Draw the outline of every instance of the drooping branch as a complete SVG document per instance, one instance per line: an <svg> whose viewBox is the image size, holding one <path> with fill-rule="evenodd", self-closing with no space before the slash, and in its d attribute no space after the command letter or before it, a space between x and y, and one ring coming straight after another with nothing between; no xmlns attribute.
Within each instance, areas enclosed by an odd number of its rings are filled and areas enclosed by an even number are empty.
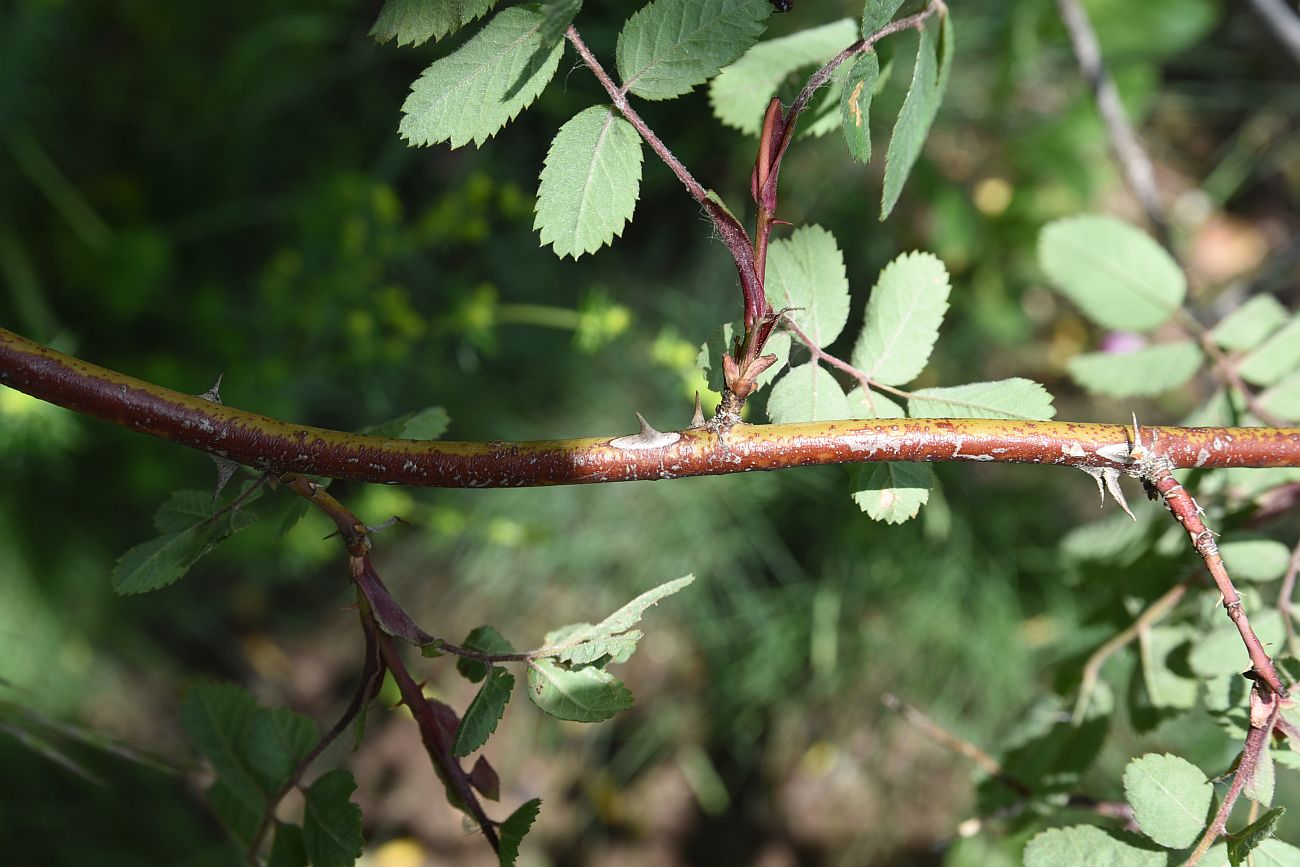
<svg viewBox="0 0 1300 867"><path fill-rule="evenodd" d="M65 355L0 328L0 383L68 409L268 472L293 472L340 479L424 487L514 487L678 478L824 464L899 461L1030 463L1131 470L1128 452L1130 428L1126 425L996 419L922 419L850 420L778 425L740 425L722 432L704 429L646 435L525 442L421 442L340 432L281 421L165 388ZM1300 428L1202 428L1148 427L1146 449L1172 467L1300 467Z"/></svg>

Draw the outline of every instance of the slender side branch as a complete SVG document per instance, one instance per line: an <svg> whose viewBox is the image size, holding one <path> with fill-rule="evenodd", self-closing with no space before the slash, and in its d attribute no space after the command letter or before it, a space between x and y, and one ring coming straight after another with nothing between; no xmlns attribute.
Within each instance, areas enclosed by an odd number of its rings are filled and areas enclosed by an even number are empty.
<svg viewBox="0 0 1300 867"><path fill-rule="evenodd" d="M1190 586L1185 580L1172 586L1145 609L1128 627L1105 642L1091 654L1085 664L1072 717L1073 724L1077 725L1083 722L1092 693L1099 678L1101 670L1107 660L1148 630L1180 603Z"/></svg>
<svg viewBox="0 0 1300 867"><path fill-rule="evenodd" d="M284 422L155 385L64 355L0 328L0 383L74 411L268 472L290 472L341 479L429 487L511 487L663 479L823 464L898 461L1035 463L1128 470L1128 425L993 419L917 419L851 420L780 425L739 425L728 430L687 430L650 437L605 437L533 442L423 442L353 434ZM1149 427L1147 450L1170 467L1261 467L1300 466L1300 428L1201 428Z"/></svg>
<svg viewBox="0 0 1300 867"><path fill-rule="evenodd" d="M1202 558L1222 596L1223 604L1230 618L1236 626L1249 654L1254 675L1265 683L1276 694L1285 697L1288 693L1280 680L1273 663L1250 624L1241 599L1227 572L1212 531L1208 529L1201 518L1201 510L1192 497L1173 476L1168 469L1160 468L1151 473L1147 480L1162 497L1170 510L1189 535L1196 551Z"/></svg>
<svg viewBox="0 0 1300 867"><path fill-rule="evenodd" d="M1096 34L1087 15L1078 0L1058 0L1058 8L1069 35L1082 75L1092 89L1098 109L1110 137L1113 151L1130 188L1165 246L1171 247L1169 229L1156 187L1152 165L1141 145L1125 113L1116 85L1105 68Z"/></svg>
<svg viewBox="0 0 1300 867"><path fill-rule="evenodd" d="M1267 746L1267 739L1279 719L1282 703L1266 684L1256 683L1252 689L1250 701L1250 727L1230 787L1213 819L1183 867L1194 867L1208 851L1217 839L1226 832L1226 822L1236 802L1247 784L1253 779L1260 760Z"/></svg>

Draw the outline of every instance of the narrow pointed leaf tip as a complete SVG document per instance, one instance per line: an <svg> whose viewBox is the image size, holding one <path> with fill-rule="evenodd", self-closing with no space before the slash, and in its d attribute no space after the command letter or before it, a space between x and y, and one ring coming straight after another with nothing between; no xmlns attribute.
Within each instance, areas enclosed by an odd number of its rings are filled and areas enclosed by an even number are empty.
<svg viewBox="0 0 1300 867"><path fill-rule="evenodd" d="M538 97L555 72L564 49L562 40L548 46L543 39L544 13L532 7L518 6L505 9L459 49L429 66L415 83L402 109L401 134L411 145L427 145L448 141L453 148L469 143L483 144Z"/></svg>
<svg viewBox="0 0 1300 867"><path fill-rule="evenodd" d="M540 180L534 229L540 230L541 243L552 245L556 255L577 257L595 251L620 235L633 214L641 182L642 151L640 139L635 129L610 106L595 106L585 110L568 121L557 133L548 152Z"/></svg>
<svg viewBox="0 0 1300 867"><path fill-rule="evenodd" d="M898 201L905 182L920 155L924 142L942 101L951 68L955 45L951 15L944 12L939 15L940 22L938 39L929 26L921 29L912 82L894 127L887 153L880 220L886 219Z"/></svg>

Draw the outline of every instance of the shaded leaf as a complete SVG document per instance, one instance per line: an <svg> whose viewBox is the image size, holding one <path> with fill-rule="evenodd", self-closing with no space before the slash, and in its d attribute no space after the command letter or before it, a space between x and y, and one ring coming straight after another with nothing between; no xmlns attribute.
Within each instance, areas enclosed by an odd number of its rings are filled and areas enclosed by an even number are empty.
<svg viewBox="0 0 1300 867"><path fill-rule="evenodd" d="M633 696L623 683L603 669L588 666L570 670L549 659L542 658L529 661L528 679L530 699L544 712L560 719L582 722L600 722L634 705Z"/></svg>
<svg viewBox="0 0 1300 867"><path fill-rule="evenodd" d="M449 425L450 419L445 409L441 407L427 407L420 410L405 414L363 431L371 435L421 441L438 439L445 433Z"/></svg>
<svg viewBox="0 0 1300 867"><path fill-rule="evenodd" d="M1194 645L1189 656L1189 664L1193 672L1207 678L1222 675L1238 674L1250 668L1250 659L1237 630L1232 623L1218 625L1202 633ZM1265 609L1251 616L1251 626L1265 646L1279 646L1286 638L1281 614L1275 609Z"/></svg>
<svg viewBox="0 0 1300 867"><path fill-rule="evenodd" d="M924 142L941 103L951 68L955 42L951 14L940 12L940 27L938 42L929 26L921 30L912 82L894 127L887 153L882 197L881 220L886 219L898 200L905 182L921 152Z"/></svg>
<svg viewBox="0 0 1300 867"><path fill-rule="evenodd" d="M543 17L540 33L543 45L549 45L554 41L561 39L565 31L582 7L583 0L545 0L542 7Z"/></svg>
<svg viewBox="0 0 1300 867"><path fill-rule="evenodd" d="M1145 331L1153 329L1167 321L1181 305L1186 293L1186 281L1177 264L1159 244L1139 229L1114 218L1092 215L1085 215L1054 221L1041 232L1039 243L1039 262L1055 288L1069 299L1087 316L1101 326L1112 329Z"/></svg>
<svg viewBox="0 0 1300 867"><path fill-rule="evenodd" d="M1228 861L1234 867L1238 867L1264 842L1274 837L1278 823L1287 810L1280 806L1267 812L1241 830L1228 835L1227 848Z"/></svg>
<svg viewBox="0 0 1300 867"><path fill-rule="evenodd" d="M1056 415L1051 396L1042 385L1027 379L1013 378L994 382L972 383L967 385L921 389L914 391L908 403L910 416L917 418L1012 418L1034 420L1047 420Z"/></svg>
<svg viewBox="0 0 1300 867"><path fill-rule="evenodd" d="M498 775L485 756L480 755L467 777L472 785L481 795L491 800L498 801L500 796L500 784Z"/></svg>
<svg viewBox="0 0 1300 867"><path fill-rule="evenodd" d="M853 42L856 36L856 29L852 20L845 19L800 31L791 35L761 42L751 48L739 59L721 71L710 85L710 101L715 117L724 124L751 135L758 135L766 109L771 98L792 73L806 67L819 67Z"/></svg>
<svg viewBox="0 0 1300 867"><path fill-rule="evenodd" d="M596 250L621 234L624 226L632 217L639 191L642 157L640 137L634 128L610 106L592 106L570 119L559 131L552 142L541 174L534 229L540 231L541 243L552 245L556 255L577 257Z"/></svg>
<svg viewBox="0 0 1300 867"><path fill-rule="evenodd" d="M515 681L513 674L503 668L493 667L461 719L452 748L453 756L464 757L481 747L495 730L510 699Z"/></svg>
<svg viewBox="0 0 1300 867"><path fill-rule="evenodd" d="M1124 771L1125 798L1133 808L1135 819L1143 833L1159 844L1176 849L1186 848L1194 843L1205 826L1213 795L1213 788L1201 770L1186 760L1173 755L1152 753L1131 761Z"/></svg>
<svg viewBox="0 0 1300 867"><path fill-rule="evenodd" d="M532 799L521 806L506 819L499 827L500 848L498 854L500 867L513 867L518 857L520 844L530 829L540 811L541 799Z"/></svg>
<svg viewBox="0 0 1300 867"><path fill-rule="evenodd" d="M308 867L308 860L301 826L276 821L273 844L268 861L268 867Z"/></svg>
<svg viewBox="0 0 1300 867"><path fill-rule="evenodd" d="M792 369L774 385L767 404L767 413L773 423L782 423L843 419L851 415L843 389L829 372L814 362L809 362Z"/></svg>
<svg viewBox="0 0 1300 867"><path fill-rule="evenodd" d="M559 41L548 48L542 41L543 14L533 7L517 6L500 11L482 30L453 53L432 63L415 83L404 104L400 133L412 145L426 145L449 141L453 149L472 141L477 145L486 141L536 99L555 73L564 47ZM541 52L541 63L534 59Z"/></svg>
<svg viewBox="0 0 1300 867"><path fill-rule="evenodd" d="M464 648L487 654L502 654L515 652L513 646L494 627L484 625L473 629L462 644ZM458 656L456 663L457 670L462 676L475 683L480 681L488 674L489 664L478 660Z"/></svg>
<svg viewBox="0 0 1300 867"><path fill-rule="evenodd" d="M1069 360L1068 367L1071 378L1090 392L1114 397L1153 396L1182 386L1193 377L1200 368L1203 358L1200 348L1192 341L1180 341L1174 343L1160 344L1121 354L1101 352L1079 354Z"/></svg>
<svg viewBox="0 0 1300 867"><path fill-rule="evenodd" d="M362 815L359 808L348 799L357 786L351 772L344 769L335 769L321 776L307 789L303 828L304 847L312 867L351 867L362 853Z"/></svg>
<svg viewBox="0 0 1300 867"><path fill-rule="evenodd" d="M1300 371L1292 374L1285 379L1258 395L1259 404L1264 411L1289 421L1300 421Z"/></svg>
<svg viewBox="0 0 1300 867"><path fill-rule="evenodd" d="M765 285L767 298L775 311L792 308L786 315L798 325L820 349L826 347L838 337L848 319L850 302L849 289L843 256L830 232L817 225L799 227L789 238L776 240L769 247Z"/></svg>
<svg viewBox="0 0 1300 867"><path fill-rule="evenodd" d="M853 158L865 164L869 162L871 157L870 116L870 107L880 75L879 59L874 51L869 51L858 58L849 71L842 89L841 102L841 125L849 151Z"/></svg>
<svg viewBox="0 0 1300 867"><path fill-rule="evenodd" d="M706 81L752 46L762 32L771 7L767 0L653 0L628 19L619 35L616 50L617 67L624 87L640 97L655 100L669 99L688 92L697 85Z"/></svg>
<svg viewBox="0 0 1300 867"><path fill-rule="evenodd" d="M930 253L913 252L901 255L882 270L867 303L863 328L852 354L853 365L867 374L872 380L890 385L905 384L921 373L929 359L948 305L950 287L948 275L942 262Z"/></svg>
<svg viewBox="0 0 1300 867"><path fill-rule="evenodd" d="M921 505L927 502L933 482L933 472L929 463L910 463L880 462L853 467L853 498L861 510L873 519L892 524L902 523L917 516Z"/></svg>

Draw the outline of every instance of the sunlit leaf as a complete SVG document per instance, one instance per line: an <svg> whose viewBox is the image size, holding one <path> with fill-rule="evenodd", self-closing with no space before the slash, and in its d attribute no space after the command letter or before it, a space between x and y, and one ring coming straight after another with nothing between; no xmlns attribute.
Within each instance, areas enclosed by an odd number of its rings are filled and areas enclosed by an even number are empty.
<svg viewBox="0 0 1300 867"><path fill-rule="evenodd" d="M793 368L774 385L767 404L767 413L773 423L786 423L829 420L849 418L851 413L843 389L829 372L815 363L811 362Z"/></svg>
<svg viewBox="0 0 1300 867"><path fill-rule="evenodd" d="M921 506L927 502L933 483L933 472L929 463L909 463L881 462L861 465L853 468L851 485L854 492L852 496L860 509L873 519L892 524L902 523L916 516Z"/></svg>
<svg viewBox="0 0 1300 867"><path fill-rule="evenodd" d="M432 63L415 82L402 108L401 134L411 145L427 145L448 141L454 149L471 141L481 145L535 100L553 76L563 51L562 41L546 47L542 38L543 14L535 8L515 5L500 12L480 32L451 54ZM535 57L543 51L540 63Z"/></svg>
<svg viewBox="0 0 1300 867"><path fill-rule="evenodd" d="M769 246L767 275L765 286L768 301L776 311L792 308L786 315L820 348L826 347L838 337L848 319L850 302L848 284L843 257L831 233L816 224L798 228L789 238L776 240Z"/></svg>
<svg viewBox="0 0 1300 867"><path fill-rule="evenodd" d="M1068 360L1068 369L1072 379L1092 393L1116 397L1151 396L1178 388L1191 379L1200 368L1203 358L1199 347L1191 340L1150 346L1125 353L1094 352L1077 355Z"/></svg>
<svg viewBox="0 0 1300 867"><path fill-rule="evenodd" d="M1278 824L1286 811L1285 807L1279 806L1267 812L1241 830L1228 835L1227 858L1231 867L1239 867L1257 849L1267 841L1273 838ZM1300 863L1299 857L1295 863Z"/></svg>
<svg viewBox="0 0 1300 867"><path fill-rule="evenodd" d="M620 711L631 708L634 703L633 695L622 682L604 669L588 666L569 670L549 658L531 660L528 665L529 698L542 710L553 717L581 722L599 722L610 718Z"/></svg>
<svg viewBox="0 0 1300 867"><path fill-rule="evenodd" d="M1281 303L1271 294L1259 294L1233 310L1214 327L1211 334L1217 344L1230 351L1246 351L1256 347L1281 327L1288 320L1288 313Z"/></svg>
<svg viewBox="0 0 1300 867"><path fill-rule="evenodd" d="M1117 832L1109 832L1090 824L1065 828L1054 828L1041 832L1031 840L1024 850L1023 867L1062 867L1066 865L1104 864L1108 867L1165 867L1167 860L1166 851L1127 835L1123 840Z"/></svg>
<svg viewBox="0 0 1300 867"><path fill-rule="evenodd" d="M762 32L771 7L767 0L652 0L626 22L619 36L616 51L617 67L624 86L633 93L646 99L659 100L680 96L706 81L752 46Z"/></svg>
<svg viewBox="0 0 1300 867"><path fill-rule="evenodd" d="M552 244L556 255L577 257L596 250L621 234L626 223L631 219L639 192L642 158L641 140L636 130L611 107L593 106L579 113L562 126L550 146L540 180L534 229L539 230L542 244Z"/></svg>
<svg viewBox="0 0 1300 867"><path fill-rule="evenodd" d="M1241 362L1238 370L1243 378L1252 384L1265 386L1277 384L1300 367L1300 315L1296 315L1280 329L1247 355Z"/></svg>
<svg viewBox="0 0 1300 867"><path fill-rule="evenodd" d="M905 384L920 374L929 359L948 305L950 286L947 272L942 262L932 254L915 252L900 255L881 272L867 303L863 328L852 353L853 364L873 380L890 385Z"/></svg>
<svg viewBox="0 0 1300 867"><path fill-rule="evenodd" d="M710 85L710 101L714 114L721 122L751 135L759 134L764 114L771 98L792 73L800 69L820 66L852 43L856 35L856 28L851 20L845 19L756 44L736 61L722 70Z"/></svg>
<svg viewBox="0 0 1300 867"><path fill-rule="evenodd" d="M1086 215L1059 220L1048 225L1040 234L1039 261L1054 287L1068 298L1087 316L1101 326L1117 330L1146 331L1163 324L1178 310L1186 294L1186 281L1176 262L1161 246L1139 229L1110 217Z"/></svg>
<svg viewBox="0 0 1300 867"><path fill-rule="evenodd" d="M1159 844L1176 849L1186 848L1194 843L1206 825L1209 808L1213 798L1213 788L1202 771L1186 760L1173 755L1152 753L1131 761L1124 771L1125 796L1134 811L1134 817L1143 833Z"/></svg>
<svg viewBox="0 0 1300 867"><path fill-rule="evenodd" d="M920 389L913 392L908 404L910 416L918 418L1011 418L1031 420L1050 420L1055 414L1052 395L1040 384L1023 378L1013 378L999 381L975 383L957 386Z"/></svg>
<svg viewBox="0 0 1300 867"><path fill-rule="evenodd" d="M253 524L257 516L253 512L241 509L227 511L175 532L169 532L129 549L117 562L111 576L112 586L117 593L125 595L147 592L169 585L183 577L195 563L226 539ZM173 519L180 520L179 513L173 513L161 521L169 525Z"/></svg>
<svg viewBox="0 0 1300 867"><path fill-rule="evenodd" d="M466 24L484 16L499 0L385 0L379 16L369 35L380 43L396 39L398 46L419 45L431 39L441 39L455 32Z"/></svg>

